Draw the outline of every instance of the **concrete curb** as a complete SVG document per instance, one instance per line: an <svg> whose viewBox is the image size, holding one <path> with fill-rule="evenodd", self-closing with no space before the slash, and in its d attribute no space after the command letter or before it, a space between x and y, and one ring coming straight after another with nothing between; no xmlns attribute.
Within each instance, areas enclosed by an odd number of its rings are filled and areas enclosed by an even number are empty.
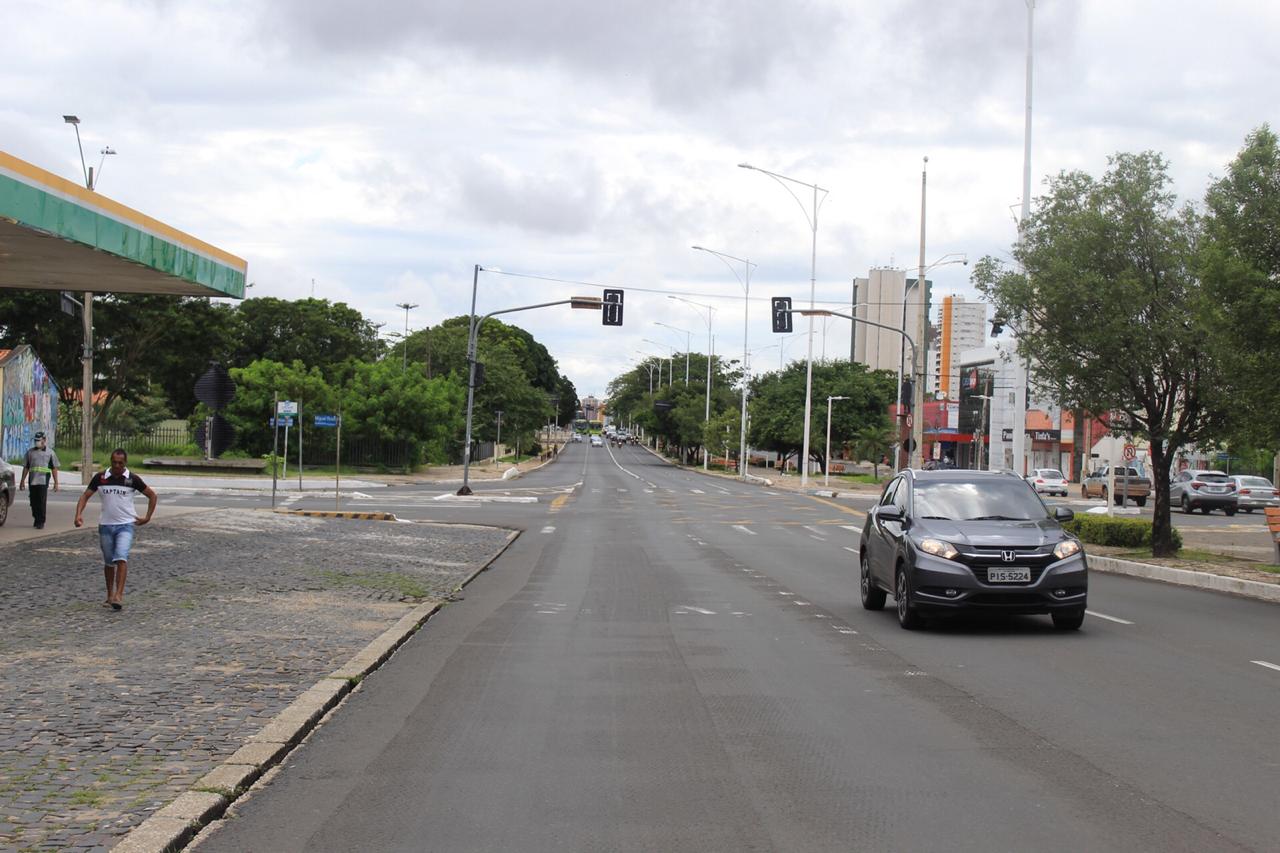
<svg viewBox="0 0 1280 853"><path fill-rule="evenodd" d="M365 512L349 511L307 510L273 509L272 513L297 516L335 518L388 521L397 521L399 520L393 513L378 511Z"/></svg>
<svg viewBox="0 0 1280 853"><path fill-rule="evenodd" d="M1155 580L1178 585L1232 594L1280 604L1280 586L1208 573L1124 560L1111 557L1089 555L1087 559L1090 570Z"/></svg>
<svg viewBox="0 0 1280 853"><path fill-rule="evenodd" d="M183 849L202 829L223 816L232 803L245 794L262 775L281 762L354 689L362 678L376 670L446 602L429 600L416 607L341 666L300 695L218 767L203 776L190 789L129 832L113 850L123 853L169 853ZM493 564L521 533L511 529L505 543L492 558L461 582L457 589L462 589ZM297 511L291 514L313 515L317 513Z"/></svg>

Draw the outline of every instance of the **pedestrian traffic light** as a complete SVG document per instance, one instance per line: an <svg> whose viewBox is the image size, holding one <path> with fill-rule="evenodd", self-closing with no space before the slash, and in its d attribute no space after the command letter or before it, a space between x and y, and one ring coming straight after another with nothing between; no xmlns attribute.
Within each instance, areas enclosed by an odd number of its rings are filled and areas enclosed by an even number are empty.
<svg viewBox="0 0 1280 853"><path fill-rule="evenodd" d="M473 387L479 387L484 383L485 375L485 364L475 360L474 365L474 378Z"/></svg>
<svg viewBox="0 0 1280 853"><path fill-rule="evenodd" d="M1006 321L1003 317L997 316L991 320L992 331L991 329L991 337L997 337L1003 332L1006 322Z"/></svg>
<svg viewBox="0 0 1280 853"><path fill-rule="evenodd" d="M790 297L773 297L771 301L772 305L772 329L774 333L791 333L793 329L793 316L791 312L792 301Z"/></svg>
<svg viewBox="0 0 1280 853"><path fill-rule="evenodd" d="M623 325L623 311L624 291L620 289L605 289L603 292L602 325L619 326Z"/></svg>

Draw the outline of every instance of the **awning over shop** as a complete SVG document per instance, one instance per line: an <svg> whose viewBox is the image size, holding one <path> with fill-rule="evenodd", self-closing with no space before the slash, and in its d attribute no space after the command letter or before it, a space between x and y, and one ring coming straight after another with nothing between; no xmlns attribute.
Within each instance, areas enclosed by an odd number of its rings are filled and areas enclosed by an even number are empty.
<svg viewBox="0 0 1280 853"><path fill-rule="evenodd" d="M0 288L40 289L118 293L144 293L244 298L246 261L108 198L0 151Z"/></svg>

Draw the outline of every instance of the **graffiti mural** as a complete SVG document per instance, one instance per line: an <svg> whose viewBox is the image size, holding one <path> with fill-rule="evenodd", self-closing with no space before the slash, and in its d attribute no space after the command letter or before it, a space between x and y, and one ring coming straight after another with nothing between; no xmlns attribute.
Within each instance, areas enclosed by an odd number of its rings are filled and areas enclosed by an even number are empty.
<svg viewBox="0 0 1280 853"><path fill-rule="evenodd" d="M6 460L20 460L33 443L34 434L40 430L46 433L50 449L54 448L56 437L58 390L43 364L27 346L19 346L0 359L0 453Z"/></svg>

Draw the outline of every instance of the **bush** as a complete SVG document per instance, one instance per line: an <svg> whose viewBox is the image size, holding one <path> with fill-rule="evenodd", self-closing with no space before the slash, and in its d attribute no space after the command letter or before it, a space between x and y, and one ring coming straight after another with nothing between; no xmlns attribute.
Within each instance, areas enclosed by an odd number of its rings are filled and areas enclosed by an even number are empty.
<svg viewBox="0 0 1280 853"><path fill-rule="evenodd" d="M1152 522L1142 519L1111 517L1102 515L1080 514L1063 527L1086 543L1110 546L1150 548L1152 543ZM1182 538L1180 532L1174 527L1172 534L1174 549L1182 549Z"/></svg>

